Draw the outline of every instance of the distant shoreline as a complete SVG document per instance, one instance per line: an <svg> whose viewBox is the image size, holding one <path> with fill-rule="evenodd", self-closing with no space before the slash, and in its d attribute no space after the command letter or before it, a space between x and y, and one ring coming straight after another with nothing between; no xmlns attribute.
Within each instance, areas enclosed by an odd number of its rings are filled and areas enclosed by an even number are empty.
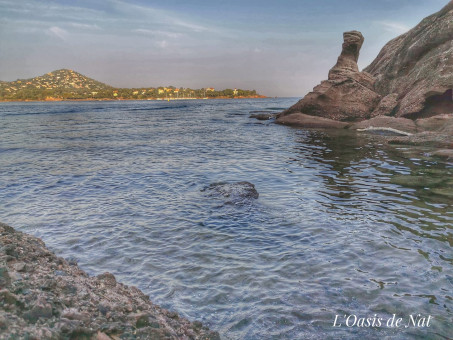
<svg viewBox="0 0 453 340"><path fill-rule="evenodd" d="M223 99L227 100L236 99L259 99L270 98L262 95L257 95L255 96L238 96L233 98L224 96L218 97L194 98L152 98L146 99L124 98L113 99L109 98L98 98L70 99L66 99L54 98L42 100L25 99L19 100L20 99L8 100L0 99L0 103L15 102L84 102L107 101L170 101L193 100L204 100Z"/></svg>

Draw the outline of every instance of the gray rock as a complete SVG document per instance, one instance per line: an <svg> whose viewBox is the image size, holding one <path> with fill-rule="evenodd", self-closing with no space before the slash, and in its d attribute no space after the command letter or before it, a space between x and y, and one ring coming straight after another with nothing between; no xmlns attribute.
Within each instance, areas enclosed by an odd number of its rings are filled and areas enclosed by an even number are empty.
<svg viewBox="0 0 453 340"><path fill-rule="evenodd" d="M254 118L258 120L267 120L274 119L276 116L276 114L270 113L255 113L250 115L249 118Z"/></svg>
<svg viewBox="0 0 453 340"><path fill-rule="evenodd" d="M207 192L210 196L227 198L229 202L238 203L245 200L252 199L258 199L259 195L253 184L245 181L240 182L230 183L223 182L215 183L211 184L207 187L201 190Z"/></svg>

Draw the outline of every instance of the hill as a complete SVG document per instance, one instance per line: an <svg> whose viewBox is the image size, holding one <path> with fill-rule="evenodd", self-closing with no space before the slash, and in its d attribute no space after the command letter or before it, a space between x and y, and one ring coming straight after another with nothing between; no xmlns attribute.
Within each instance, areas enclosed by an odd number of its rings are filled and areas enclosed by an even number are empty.
<svg viewBox="0 0 453 340"><path fill-rule="evenodd" d="M251 98L264 97L257 94L255 90L229 89L217 91L213 88L192 89L188 88L179 88L172 86L165 87L131 88L115 88L100 82L74 71L66 69L60 69L35 78L27 79L19 79L15 81L9 82L0 81L0 101L44 100L56 100L123 99L185 99L208 98Z"/></svg>
<svg viewBox="0 0 453 340"><path fill-rule="evenodd" d="M72 70L64 69L60 69L40 76L29 79L20 79L10 82L0 82L0 99L22 100L44 100L47 98L75 99L82 98L88 98L102 91L112 91L112 87L90 78Z"/></svg>

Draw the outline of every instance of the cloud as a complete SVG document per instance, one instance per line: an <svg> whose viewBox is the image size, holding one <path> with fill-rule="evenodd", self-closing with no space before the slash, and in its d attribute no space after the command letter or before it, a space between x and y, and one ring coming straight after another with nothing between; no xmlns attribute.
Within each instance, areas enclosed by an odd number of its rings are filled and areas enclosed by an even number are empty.
<svg viewBox="0 0 453 340"><path fill-rule="evenodd" d="M67 41L66 40L68 33L67 31L57 26L51 26L47 31L48 34L54 36L55 36L63 40L63 41Z"/></svg>
<svg viewBox="0 0 453 340"><path fill-rule="evenodd" d="M376 23L383 27L386 31L400 35L408 31L411 27L408 26L404 24L396 22L381 21L377 21Z"/></svg>
<svg viewBox="0 0 453 340"><path fill-rule="evenodd" d="M128 3L122 0L109 0L116 12L124 20L125 20L137 23L147 23L163 25L167 27L172 28L175 30L179 30L183 29L184 31L189 30L196 33L210 31L214 31L214 29L205 26L198 23L192 22L181 18L181 16L171 11L158 9L153 7Z"/></svg>
<svg viewBox="0 0 453 340"><path fill-rule="evenodd" d="M168 38L172 38L174 39L182 37L184 35L181 33L158 30L140 29L142 28L138 29L135 29L131 31L133 32L151 36L156 37L161 37L163 36Z"/></svg>
<svg viewBox="0 0 453 340"><path fill-rule="evenodd" d="M70 26L77 28L88 30L101 30L101 28L96 24L91 24L73 23L69 23Z"/></svg>

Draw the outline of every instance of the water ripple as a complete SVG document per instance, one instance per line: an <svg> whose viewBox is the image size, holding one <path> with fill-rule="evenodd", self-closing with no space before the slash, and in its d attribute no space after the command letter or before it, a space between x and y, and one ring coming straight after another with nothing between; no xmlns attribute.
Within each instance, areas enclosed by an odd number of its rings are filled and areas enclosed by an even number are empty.
<svg viewBox="0 0 453 340"><path fill-rule="evenodd" d="M347 131L303 131L248 119L250 111L277 112L293 103L295 99L268 99L262 100L165 102L11 103L0 105L0 216L2 221L43 238L58 254L77 260L91 275L110 270L122 281L140 287L157 303L192 319L199 319L231 339L405 338L452 334L453 236L452 182L453 164L439 162L416 150L386 148L379 136L358 136ZM407 331L384 328L364 329L332 328L334 316L348 314L388 317L394 313L405 317L414 312L433 315L435 320L429 334L415 329ZM201 190L211 183L245 181L254 183L260 195L258 200L236 205L204 194Z"/></svg>

